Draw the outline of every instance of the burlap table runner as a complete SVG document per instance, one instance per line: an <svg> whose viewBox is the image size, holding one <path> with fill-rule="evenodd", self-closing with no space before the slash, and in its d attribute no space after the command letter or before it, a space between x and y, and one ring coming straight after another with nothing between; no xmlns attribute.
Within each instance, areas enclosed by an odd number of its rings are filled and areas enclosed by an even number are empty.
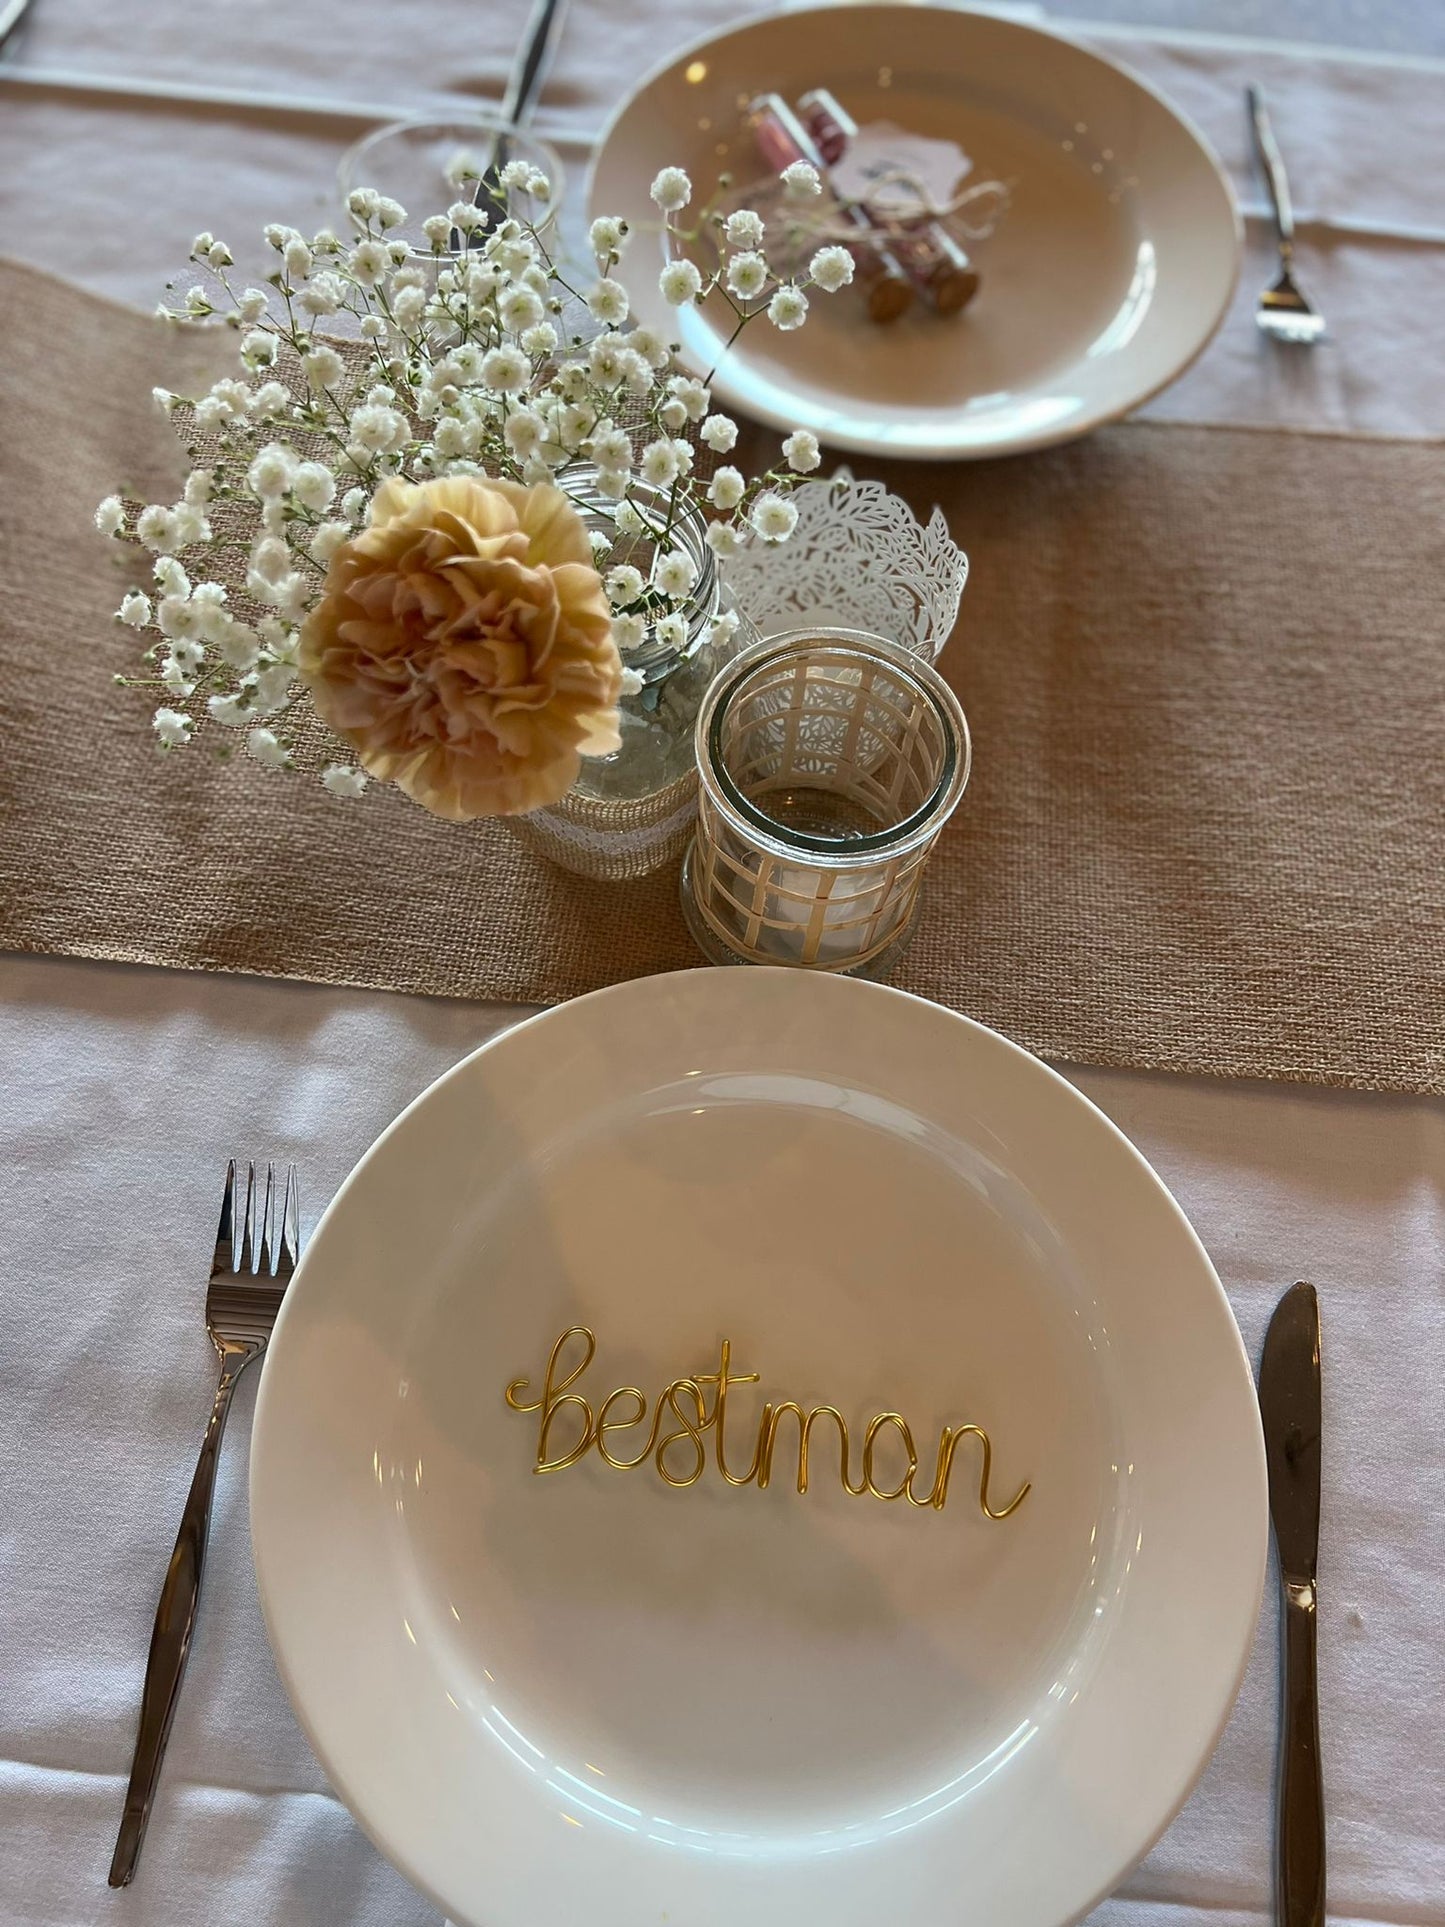
<svg viewBox="0 0 1445 1927"><path fill-rule="evenodd" d="M968 709L978 750L972 786L935 859L919 932L893 981L958 1008L1058 1060L1420 1091L1445 1091L1445 874L1442 870L1445 450L1426 444L1134 424L1058 451L980 467L895 468L885 478L921 508L941 498L974 566L959 628L942 662ZM179 387L203 350L166 341L148 320L28 270L0 265L0 944L16 949L516 1001L554 1001L617 979L696 963L668 875L629 885L593 885L524 852L502 824L448 827L391 792L347 805L308 783L185 753L157 762L144 697L111 685L135 643L109 622L125 575L90 528L94 501L118 483L162 495L175 460L167 427L145 404L152 380Z"/></svg>

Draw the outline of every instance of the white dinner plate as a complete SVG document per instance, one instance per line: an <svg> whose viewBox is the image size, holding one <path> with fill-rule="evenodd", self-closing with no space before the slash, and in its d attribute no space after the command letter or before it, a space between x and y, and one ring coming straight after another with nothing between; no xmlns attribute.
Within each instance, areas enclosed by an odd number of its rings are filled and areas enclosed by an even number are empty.
<svg viewBox="0 0 1445 1927"><path fill-rule="evenodd" d="M263 1374L252 1452L252 1523L261 1597L282 1676L325 1770L382 1850L455 1921L474 1927L793 1927L800 1921L839 1927L1060 1927L1108 1892L1178 1810L1220 1735L1250 1650L1265 1566L1267 1490L1252 1378L1226 1299L1203 1250L1161 1182L1118 1131L1061 1077L997 1035L933 1005L864 981L743 968L631 981L519 1025L441 1078L377 1141L330 1206L290 1287ZM538 1477L539 1415L508 1408L506 1386L543 1380L553 1342L572 1326L593 1331L597 1354L571 1388L598 1421L607 1393L714 1373L726 1336L732 1369L724 1448L735 1478L747 1474L762 1400L835 1407L851 1428L855 1484L868 1420L888 1411L907 1419L929 1496L942 1425L982 1427L992 1444L989 1497L1002 1520L980 1511L981 1442L963 1432L942 1510L845 1492L831 1419L813 1429L810 1489L797 1492L797 1419L781 1417L771 1484L725 1484L704 1431L702 1475L685 1487L597 1455ZM875 1444L874 1486L889 1490L907 1471L901 1428L888 1421ZM545 1451L563 1458L587 1421L576 1405L559 1411ZM674 1478L698 1469L686 1436L669 1448ZM640 1456L645 1437L612 1430L612 1456Z"/></svg>
<svg viewBox="0 0 1445 1927"><path fill-rule="evenodd" d="M741 114L749 99L769 90L791 100L826 85L861 125L882 119L958 143L975 163L972 178L1011 182L1013 203L998 232L974 250L983 286L963 314L941 320L922 303L892 327L870 324L852 291L814 296L807 326L787 335L759 319L721 360L714 384L720 399L774 426L808 428L836 449L930 458L995 456L1065 441L1133 409L1177 377L1203 349L1226 313L1238 273L1241 229L1229 181L1200 133L1148 86L1108 61L1042 29L954 8L833 6L754 19L685 49L640 83L605 129L589 181L589 212L625 215L636 229L627 262L636 315L678 340L701 372L717 364L734 317L716 294L699 308L670 309L656 288L663 244L648 189L661 165L683 165L702 194L728 169L740 184L765 174Z"/></svg>

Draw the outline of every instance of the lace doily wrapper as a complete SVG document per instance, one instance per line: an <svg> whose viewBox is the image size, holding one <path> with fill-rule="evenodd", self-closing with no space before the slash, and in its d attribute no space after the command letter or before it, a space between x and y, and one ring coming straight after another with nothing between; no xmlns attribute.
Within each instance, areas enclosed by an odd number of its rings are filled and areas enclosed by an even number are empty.
<svg viewBox="0 0 1445 1927"><path fill-rule="evenodd" d="M843 467L827 479L804 484L791 496L799 515L792 538L774 550L757 544L727 564L726 581L761 636L816 623L859 629L894 639L925 660L935 660L952 632L968 573L968 557L952 539L942 510L935 508L926 524L919 523L906 503L878 481L856 479Z"/></svg>
<svg viewBox="0 0 1445 1927"><path fill-rule="evenodd" d="M586 796L574 788L554 806L503 819L518 843L571 872L600 881L631 881L640 879L680 859L692 834L697 813L698 777L694 768L663 788L637 799L606 799Z"/></svg>

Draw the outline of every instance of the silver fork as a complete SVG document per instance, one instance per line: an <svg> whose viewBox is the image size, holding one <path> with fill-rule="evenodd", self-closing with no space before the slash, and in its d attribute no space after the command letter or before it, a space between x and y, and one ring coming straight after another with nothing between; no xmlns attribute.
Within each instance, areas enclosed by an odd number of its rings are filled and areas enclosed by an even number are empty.
<svg viewBox="0 0 1445 1927"><path fill-rule="evenodd" d="M284 1197L276 1204L274 1167L268 1164L258 1227L255 1165L247 1166L244 1204L237 1213L237 1166L233 1159L228 1168L205 1308L206 1327L220 1359L220 1377L214 1404L159 1601L146 1668L138 1736L119 1834L109 1874L110 1887L127 1886L135 1869L182 1682L197 1613L219 1449L235 1385L247 1365L265 1351L298 1255L296 1167L288 1168ZM239 1255L234 1234L239 1223L241 1233Z"/></svg>
<svg viewBox="0 0 1445 1927"><path fill-rule="evenodd" d="M1246 92L1255 140L1275 212L1280 272L1277 279L1259 294L1254 317L1260 330L1275 340L1292 345L1311 345L1319 341L1325 330L1324 318L1310 302L1294 278L1294 219L1287 175L1261 91L1252 85Z"/></svg>

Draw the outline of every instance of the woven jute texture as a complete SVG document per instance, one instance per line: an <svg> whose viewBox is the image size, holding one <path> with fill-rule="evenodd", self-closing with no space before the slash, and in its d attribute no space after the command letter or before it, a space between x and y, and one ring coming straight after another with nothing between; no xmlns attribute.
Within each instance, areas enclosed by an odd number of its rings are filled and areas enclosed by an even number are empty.
<svg viewBox="0 0 1445 1927"><path fill-rule="evenodd" d="M1437 445L1138 424L1115 427L1065 449L990 465L885 470L918 509L941 499L974 564L960 624L941 664L964 700L976 741L975 779L930 868L918 932L893 981L969 1013L1059 1061L1445 1092L1445 450ZM348 805L306 779L152 749L146 697L110 683L133 660L136 638L109 620L136 559L115 560L90 526L94 501L118 485L170 501L178 462L168 426L148 409L151 382L183 388L215 347L164 336L146 319L13 265L0 272L0 943L8 948L514 1001L551 1002L617 979L695 964L671 873L630 884L588 882L548 866L497 823L451 827L388 791Z"/></svg>

